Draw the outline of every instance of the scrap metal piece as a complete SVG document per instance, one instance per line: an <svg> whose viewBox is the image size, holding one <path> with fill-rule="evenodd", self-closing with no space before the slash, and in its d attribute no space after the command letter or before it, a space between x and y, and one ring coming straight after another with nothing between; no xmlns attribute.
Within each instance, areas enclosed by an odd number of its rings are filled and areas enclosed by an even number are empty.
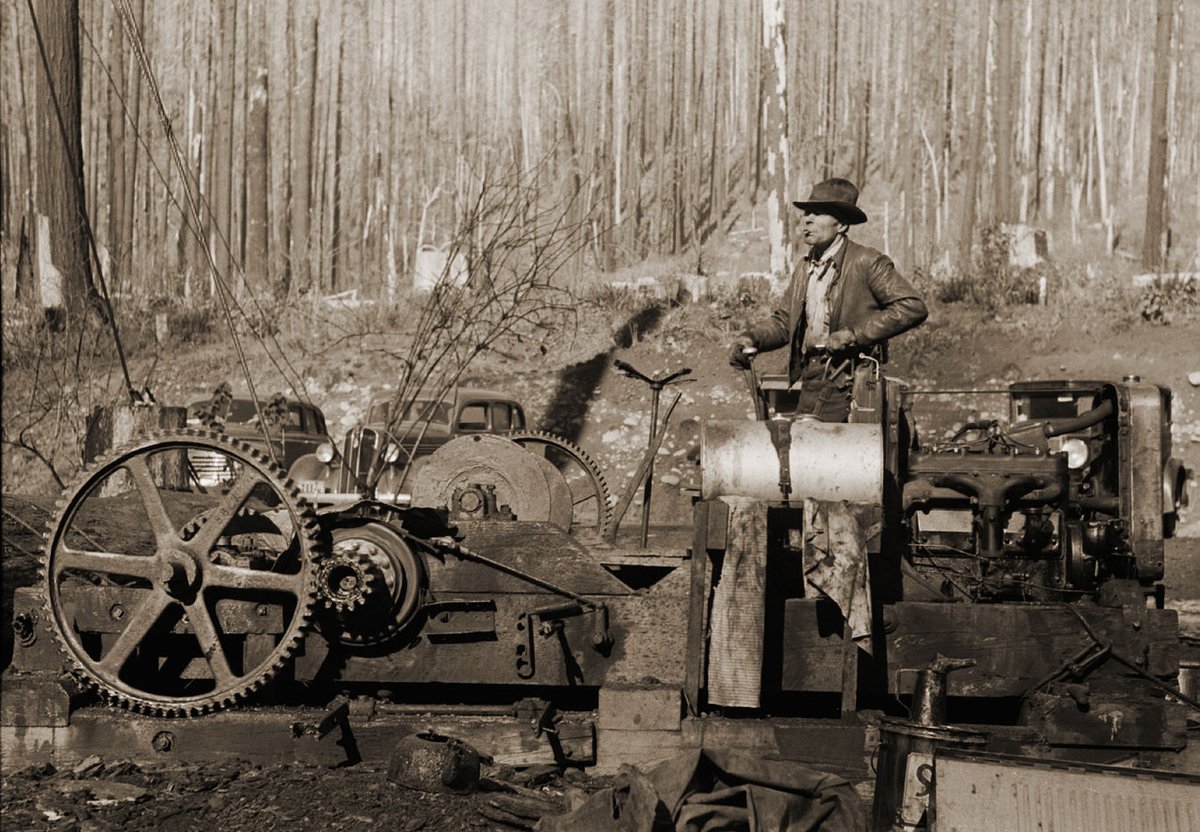
<svg viewBox="0 0 1200 832"><path fill-rule="evenodd" d="M424 792L467 794L475 791L479 784L481 756L473 747L460 740L430 732L406 735L397 744L389 760L388 779L404 787Z"/></svg>

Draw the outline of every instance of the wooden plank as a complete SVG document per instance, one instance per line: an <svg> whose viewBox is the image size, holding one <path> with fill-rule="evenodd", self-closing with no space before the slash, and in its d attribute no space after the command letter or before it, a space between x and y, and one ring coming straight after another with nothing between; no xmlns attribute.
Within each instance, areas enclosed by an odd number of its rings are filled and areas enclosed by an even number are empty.
<svg viewBox="0 0 1200 832"><path fill-rule="evenodd" d="M725 497L721 499L730 505L729 536L720 575L714 590L709 643L708 701L713 704L738 707L759 707L762 681L765 605L765 579L767 556L767 508L764 502L748 498Z"/></svg>
<svg viewBox="0 0 1200 832"><path fill-rule="evenodd" d="M656 685L606 685L600 689L598 705L598 728L603 729L654 731L679 731L681 722L681 692L678 686Z"/></svg>
<svg viewBox="0 0 1200 832"><path fill-rule="evenodd" d="M238 759L264 763L301 760L329 765L344 763L355 753L366 763L385 763L400 739L411 733L430 730L463 740L501 764L521 766L556 762L558 752L568 761L586 764L595 761L595 731L591 718L573 717L556 722L557 734L535 736L527 720L505 717L467 717L376 714L368 720L350 716L347 737L337 727L322 739L307 730L296 736L293 726L316 726L328 713L319 709L265 708L211 714L201 719L167 720L143 717L113 708L99 707L75 710L67 727L0 728L5 750L3 768L51 762L62 768L97 753L108 758L118 748L122 758L136 761L204 762L223 759ZM154 749L155 737L163 731L172 735L169 753Z"/></svg>
<svg viewBox="0 0 1200 832"><path fill-rule="evenodd" d="M940 655L955 658L976 658L977 666L949 674L949 695L989 697L1022 695L1093 642L1077 617L1062 605L1022 604L949 604L906 602L888 606L888 613L897 626L888 636L888 689L894 693L911 693L918 671ZM1142 627L1136 630L1121 609L1076 605L1075 609L1103 641L1112 641L1114 651L1132 660L1144 656L1146 672L1164 678L1175 678L1180 663L1176 613L1171 610L1146 610ZM1106 661L1091 671L1092 678L1135 675L1117 662Z"/></svg>
<svg viewBox="0 0 1200 832"><path fill-rule="evenodd" d="M690 715L698 715L701 704L700 693L705 676L705 660L707 641L706 621L707 617L710 569L708 518L713 506L712 502L698 502L693 509L694 531L690 573L684 694Z"/></svg>
<svg viewBox="0 0 1200 832"><path fill-rule="evenodd" d="M871 749L867 748L867 728L856 722L791 718L775 718L768 720L710 718L684 720L682 731L685 746L738 749L759 752L766 756L805 763L815 768L853 778L861 778L869 775L868 761Z"/></svg>
<svg viewBox="0 0 1200 832"><path fill-rule="evenodd" d="M1044 694L1035 694L1026 706L1026 717L1051 745L1082 746L1102 746L1109 748L1183 749L1187 744L1186 728L1188 708L1184 705L1146 696L1091 696L1087 709L1081 709L1072 699Z"/></svg>
<svg viewBox="0 0 1200 832"><path fill-rule="evenodd" d="M690 570L676 569L643 594L606 599L610 612L610 630L615 641L602 683L657 683L679 687L684 684L686 658L688 650L688 592L690 584Z"/></svg>
<svg viewBox="0 0 1200 832"><path fill-rule="evenodd" d="M847 647L843 639L844 622L836 605L828 599L806 598L791 598L784 601L782 656L778 657L781 664L781 689L787 691L820 692L833 692L842 690ZM858 650L851 641L848 649Z"/></svg>
<svg viewBox="0 0 1200 832"><path fill-rule="evenodd" d="M608 571L587 551L568 535L550 523L530 522L506 522L456 521L457 528L463 536L462 545L469 550L570 591L584 595L628 595L632 591ZM448 555L442 561L429 557L425 558L431 590L485 593L519 593L540 591L529 582L486 565Z"/></svg>

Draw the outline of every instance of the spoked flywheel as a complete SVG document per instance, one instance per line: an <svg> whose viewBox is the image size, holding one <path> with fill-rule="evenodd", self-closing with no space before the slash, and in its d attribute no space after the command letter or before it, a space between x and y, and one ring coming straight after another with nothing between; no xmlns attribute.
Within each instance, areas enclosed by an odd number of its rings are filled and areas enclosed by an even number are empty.
<svg viewBox="0 0 1200 832"><path fill-rule="evenodd" d="M583 449L566 439L551 433L540 431L518 432L507 437L527 450L547 460L564 475L571 492L573 505L571 530L577 533L603 535L612 519L612 508L608 486L601 470L597 464Z"/></svg>
<svg viewBox="0 0 1200 832"><path fill-rule="evenodd" d="M276 674L295 650L310 616L317 589L319 526L310 509L277 466L246 444L216 434L190 430L148 436L98 461L65 496L47 533L40 578L48 620L74 671L108 698L139 711L168 716L197 714L228 706L259 689ZM221 458L233 475L227 486L204 488L188 465L197 452Z"/></svg>

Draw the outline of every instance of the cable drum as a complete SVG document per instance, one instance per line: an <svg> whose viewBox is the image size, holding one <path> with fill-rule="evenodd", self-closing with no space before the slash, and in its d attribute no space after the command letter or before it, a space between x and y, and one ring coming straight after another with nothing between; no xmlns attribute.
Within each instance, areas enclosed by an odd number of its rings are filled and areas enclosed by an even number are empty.
<svg viewBox="0 0 1200 832"><path fill-rule="evenodd" d="M790 430L779 429L774 435L767 421L707 421L701 423L702 498L708 500L723 496L738 496L769 500L786 499L781 484L781 455L787 462L787 479L790 484L789 500L816 499L880 504L882 500L884 465L882 425L862 423L828 423L810 419L802 419L790 423Z"/></svg>

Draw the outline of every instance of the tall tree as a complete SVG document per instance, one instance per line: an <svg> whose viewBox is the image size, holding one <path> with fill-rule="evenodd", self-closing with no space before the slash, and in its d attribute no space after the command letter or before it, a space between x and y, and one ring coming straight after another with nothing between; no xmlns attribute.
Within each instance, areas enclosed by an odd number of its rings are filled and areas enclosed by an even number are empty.
<svg viewBox="0 0 1200 832"><path fill-rule="evenodd" d="M246 237L244 271L252 283L271 289L274 284L267 281L269 258L268 210L270 171L268 148L269 119L268 104L268 72L264 41L267 20L263 0L258 0L247 5L249 21L247 42L250 58L247 64L247 102L245 163Z"/></svg>
<svg viewBox="0 0 1200 832"><path fill-rule="evenodd" d="M976 199L983 158L983 150L986 125L983 114L987 82L987 48L989 37L991 0L979 0L980 11L978 37L975 55L977 60L974 97L976 110L971 122L970 150L966 159L966 181L963 192L963 203L958 240L957 263L959 269L965 271L971 263L971 250L977 213Z"/></svg>
<svg viewBox="0 0 1200 832"><path fill-rule="evenodd" d="M1150 125L1151 135L1147 189L1145 227L1142 260L1147 269L1158 269L1163 265L1165 250L1165 236L1166 196L1165 183L1169 133L1168 112L1168 97L1170 74L1174 0L1158 0L1155 48L1155 60Z"/></svg>
<svg viewBox="0 0 1200 832"><path fill-rule="evenodd" d="M765 79L762 117L763 141L765 156L764 184L766 193L767 231L770 249L770 271L777 277L785 277L790 273L791 253L787 221L789 161L787 98L787 62L786 35L782 0L762 0L762 37L766 59L764 63Z"/></svg>
<svg viewBox="0 0 1200 832"><path fill-rule="evenodd" d="M81 131L81 99L78 0L30 0L30 9L37 26L38 44L43 60L37 83L37 111L47 115L38 119L37 178L34 207L40 217L46 217L47 235L38 234L37 246L42 247L39 260L46 267L40 279L58 284L61 304L72 314L80 314L94 294L88 246ZM61 282L50 276L55 272L61 276ZM45 283L43 292L55 290ZM53 302L54 298L43 295L44 300Z"/></svg>

